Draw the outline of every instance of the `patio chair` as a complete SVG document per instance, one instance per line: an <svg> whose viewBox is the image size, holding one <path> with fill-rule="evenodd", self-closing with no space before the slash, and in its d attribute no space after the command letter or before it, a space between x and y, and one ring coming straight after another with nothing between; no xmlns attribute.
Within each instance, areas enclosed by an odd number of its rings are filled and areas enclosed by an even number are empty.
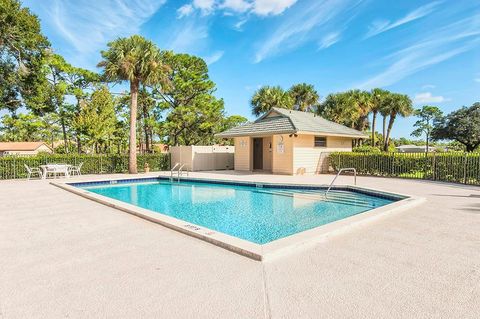
<svg viewBox="0 0 480 319"><path fill-rule="evenodd" d="M36 175L40 178L42 178L43 175L41 170L38 168L34 167L32 168L25 164L24 165L24 166L27 171L27 180L31 180L29 179L33 176L31 175Z"/></svg>
<svg viewBox="0 0 480 319"><path fill-rule="evenodd" d="M80 176L81 174L81 169L83 165L83 162L82 162L77 166L72 166L69 168L69 172L71 176L75 175Z"/></svg>

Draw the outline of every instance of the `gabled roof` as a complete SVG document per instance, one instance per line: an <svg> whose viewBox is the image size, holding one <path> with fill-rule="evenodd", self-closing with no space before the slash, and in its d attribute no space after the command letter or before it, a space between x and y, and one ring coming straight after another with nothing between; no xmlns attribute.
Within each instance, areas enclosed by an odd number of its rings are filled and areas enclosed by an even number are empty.
<svg viewBox="0 0 480 319"><path fill-rule="evenodd" d="M226 138L245 136L257 136L275 134L294 134L300 132L314 134L323 134L333 136L343 136L359 138L366 138L365 134L359 131L325 119L313 113L277 108L272 108L271 110L256 120L228 130L218 134L215 136Z"/></svg>
<svg viewBox="0 0 480 319"><path fill-rule="evenodd" d="M43 142L0 142L0 151L33 151L37 150L40 146L44 145L48 147L50 147L48 145Z"/></svg>

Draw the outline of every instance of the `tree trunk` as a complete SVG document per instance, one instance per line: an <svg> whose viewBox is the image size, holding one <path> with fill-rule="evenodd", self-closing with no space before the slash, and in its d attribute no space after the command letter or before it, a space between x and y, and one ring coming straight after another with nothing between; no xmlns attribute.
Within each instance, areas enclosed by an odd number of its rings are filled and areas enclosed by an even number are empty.
<svg viewBox="0 0 480 319"><path fill-rule="evenodd" d="M51 147L53 151L53 153L55 153L54 142L54 132L52 129L50 138L51 142L50 140L51 144Z"/></svg>
<svg viewBox="0 0 480 319"><path fill-rule="evenodd" d="M388 127L386 135L384 147L384 151L388 151L389 141L391 132L396 116L396 114L394 113L390 115L389 124L388 122Z"/></svg>
<svg viewBox="0 0 480 319"><path fill-rule="evenodd" d="M137 105L138 91L139 85L138 81L131 81L130 84L131 101L130 114L130 125L129 148L129 174L137 174L137 162L136 131L137 109Z"/></svg>
<svg viewBox="0 0 480 319"><path fill-rule="evenodd" d="M77 143L77 148L78 154L81 154L82 146L80 136L78 132L77 133L76 137Z"/></svg>
<svg viewBox="0 0 480 319"><path fill-rule="evenodd" d="M147 103L144 103L143 106L143 122L144 120L143 126L145 138L145 152L148 153L150 152L149 135L148 116L149 116L148 111Z"/></svg>
<svg viewBox="0 0 480 319"><path fill-rule="evenodd" d="M140 118L141 119L137 119L137 126L138 130L137 132L138 140L137 138L138 146L138 150L140 154L144 154L144 140L142 134L143 136L143 131L142 127L143 127L142 123L142 119Z"/></svg>
<svg viewBox="0 0 480 319"><path fill-rule="evenodd" d="M426 153L430 152L429 151L429 135L430 134L426 133Z"/></svg>
<svg viewBox="0 0 480 319"><path fill-rule="evenodd" d="M81 135L79 131L80 130L76 130L75 134L77 145L77 150L78 154L81 154L82 146L80 135ZM77 105L76 116L79 116L81 109L80 98L77 97Z"/></svg>
<svg viewBox="0 0 480 319"><path fill-rule="evenodd" d="M371 144L374 148L375 144L375 129L376 121L377 111L373 111L372 122L372 131L371 140Z"/></svg>
<svg viewBox="0 0 480 319"><path fill-rule="evenodd" d="M65 154L68 154L67 136L66 131L66 127L64 119L62 113L61 118L61 124L63 137L64 143Z"/></svg>
<svg viewBox="0 0 480 319"><path fill-rule="evenodd" d="M464 144L463 142L459 142L465 145L467 153L468 152L472 152L480 145L478 144Z"/></svg>
<svg viewBox="0 0 480 319"><path fill-rule="evenodd" d="M383 145L385 144L386 132L386 125L387 115L383 115L383 134L382 132L383 142L382 140Z"/></svg>

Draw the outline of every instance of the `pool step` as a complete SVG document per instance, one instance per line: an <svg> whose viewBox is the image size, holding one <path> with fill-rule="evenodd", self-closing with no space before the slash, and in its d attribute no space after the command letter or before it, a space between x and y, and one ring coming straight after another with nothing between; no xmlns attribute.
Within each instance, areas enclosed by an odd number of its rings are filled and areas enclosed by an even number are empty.
<svg viewBox="0 0 480 319"><path fill-rule="evenodd" d="M302 198L314 201L322 201L332 203L342 204L347 205L349 204L362 207L369 208L374 208L378 206L373 205L369 202L362 199L357 199L355 195L350 196L355 193L342 193L330 191L326 198L324 191L314 193L312 192L297 192L276 190L274 191L268 190L262 189L264 190L257 190L258 192L282 196Z"/></svg>

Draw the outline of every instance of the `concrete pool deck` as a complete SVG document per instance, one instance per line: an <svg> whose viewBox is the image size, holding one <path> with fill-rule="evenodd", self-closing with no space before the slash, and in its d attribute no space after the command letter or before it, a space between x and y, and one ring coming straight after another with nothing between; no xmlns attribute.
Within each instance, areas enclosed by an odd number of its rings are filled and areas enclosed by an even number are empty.
<svg viewBox="0 0 480 319"><path fill-rule="evenodd" d="M309 248L266 262L255 261L134 216L83 198L49 184L50 181L0 181L0 318L248 318L478 318L480 314L480 188L475 186L397 179L358 177L358 185L393 192L410 194L426 198L426 202L414 208L376 221L335 237ZM265 182L328 184L334 176L287 176L213 172L190 174L197 177ZM129 175L106 175L74 177L71 181L118 178ZM352 177L342 175L338 184L352 184Z"/></svg>

